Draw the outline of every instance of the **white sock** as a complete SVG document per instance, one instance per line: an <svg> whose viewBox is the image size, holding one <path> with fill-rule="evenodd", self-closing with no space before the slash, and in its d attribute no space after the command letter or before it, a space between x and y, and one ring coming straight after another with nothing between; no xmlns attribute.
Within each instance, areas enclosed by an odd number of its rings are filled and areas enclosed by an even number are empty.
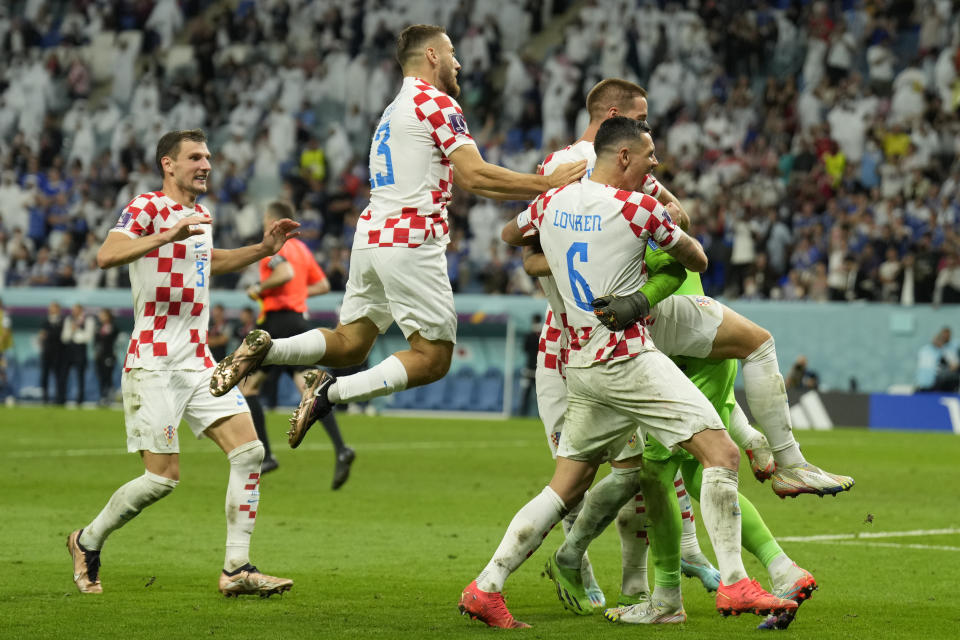
<svg viewBox="0 0 960 640"><path fill-rule="evenodd" d="M227 525L226 550L224 564L224 571L231 572L249 563L249 547L258 509L259 497L260 467L264 456L264 447L258 439L239 446L226 454L230 464L230 471L227 489L225 506Z"/></svg>
<svg viewBox="0 0 960 640"><path fill-rule="evenodd" d="M582 509L574 525L556 554L557 563L564 567L573 568L581 566L582 557L590 543L615 519L621 507L637 493L639 468L618 468L614 467L611 472L594 486L584 500Z"/></svg>
<svg viewBox="0 0 960 640"><path fill-rule="evenodd" d="M662 604L678 608L682 605L681 586L668 587L656 585L651 596L651 601L656 604Z"/></svg>
<svg viewBox="0 0 960 640"><path fill-rule="evenodd" d="M766 439L763 433L751 426L745 414L739 404L735 403L730 415L728 432L732 440L742 449L752 449L759 445L758 442L767 443Z"/></svg>
<svg viewBox="0 0 960 640"><path fill-rule="evenodd" d="M717 559L718 568L724 585L732 585L747 576L741 557L741 514L738 502L738 477L736 471L722 467L711 467L703 469L700 506L702 515Z"/></svg>
<svg viewBox="0 0 960 640"><path fill-rule="evenodd" d="M588 554L584 553L581 564L581 578L585 586L589 588L598 586ZM561 521L562 528L565 536L567 535L574 525L575 521L583 506L584 500L581 500Z"/></svg>
<svg viewBox="0 0 960 640"><path fill-rule="evenodd" d="M681 548L682 558L689 560L702 554L697 536L694 512L691 499L683 481L682 475L679 471L675 476L674 485L682 519Z"/></svg>
<svg viewBox="0 0 960 640"><path fill-rule="evenodd" d="M145 470L144 474L128 482L116 490L106 505L93 521L84 528L79 540L80 544L88 550L99 550L106 539L112 532L121 527L147 507L172 492L179 482Z"/></svg>
<svg viewBox="0 0 960 640"><path fill-rule="evenodd" d="M408 378L406 370L403 364L395 355L392 355L370 369L352 375L340 377L328 388L328 399L335 403L361 402L406 389Z"/></svg>
<svg viewBox="0 0 960 640"><path fill-rule="evenodd" d="M643 593L649 593L649 587L647 567L647 556L649 548L648 528L648 521L642 493L636 493L633 499L629 500L619 511L616 522L621 544L622 572L621 593L633 596Z"/></svg>
<svg viewBox="0 0 960 640"><path fill-rule="evenodd" d="M781 553L773 558L766 567L770 576L774 590L779 590L780 587L788 585L793 581L793 577L796 572L793 561L784 553Z"/></svg>
<svg viewBox="0 0 960 640"><path fill-rule="evenodd" d="M742 367L746 399L755 418L764 431L778 466L789 466L805 462L793 435L788 402L783 380L779 370L773 337L771 337L745 359Z"/></svg>
<svg viewBox="0 0 960 640"><path fill-rule="evenodd" d="M560 521L566 507L554 490L548 486L519 510L511 521L501 542L489 563L476 579L479 590L487 592L501 592L506 580L540 545L553 526Z"/></svg>
<svg viewBox="0 0 960 640"><path fill-rule="evenodd" d="M326 342L323 333L318 328L287 338L279 338L271 340L271 346L263 361L264 365L282 364L299 365L309 365L316 364L326 354Z"/></svg>

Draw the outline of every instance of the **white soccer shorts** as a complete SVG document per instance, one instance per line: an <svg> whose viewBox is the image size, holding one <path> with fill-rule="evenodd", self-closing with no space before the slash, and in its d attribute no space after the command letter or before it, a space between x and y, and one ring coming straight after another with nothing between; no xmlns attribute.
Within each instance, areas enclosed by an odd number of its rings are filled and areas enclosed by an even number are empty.
<svg viewBox="0 0 960 640"><path fill-rule="evenodd" d="M557 449L563 429L564 417L567 407L567 390L565 381L557 370L538 366L535 375L536 390L538 410L545 429L549 449L553 458L557 457Z"/></svg>
<svg viewBox="0 0 960 640"><path fill-rule="evenodd" d="M651 310L651 319L647 327L657 349L669 356L686 356L700 358L707 358L713 349L713 343L723 318L723 305L715 300L706 296L684 295L670 295Z"/></svg>
<svg viewBox="0 0 960 640"><path fill-rule="evenodd" d="M557 455L575 460L595 462L632 457L643 452L643 434L650 435L672 451L676 451L682 443L704 429L724 429L723 425L713 406L669 358L659 351L650 350L628 359L581 368L567 367L568 406Z"/></svg>
<svg viewBox="0 0 960 640"><path fill-rule="evenodd" d="M381 335L387 330L392 322L396 322L406 338L418 331L424 339L456 342L457 321L451 285L447 273L445 246L430 244L414 248L382 247L355 250L351 255L349 274L339 320L343 325L366 317L376 324Z"/></svg>
<svg viewBox="0 0 960 640"><path fill-rule="evenodd" d="M209 386L213 368L198 371L154 371L142 369L133 369L122 374L121 384L123 399L128 451L133 452L144 450L160 454L179 453L179 441L178 432L181 419L185 420L196 437L201 438L205 429L223 418L242 413L248 413L249 409L244 397L236 387L222 397L215 397L210 393Z"/></svg>

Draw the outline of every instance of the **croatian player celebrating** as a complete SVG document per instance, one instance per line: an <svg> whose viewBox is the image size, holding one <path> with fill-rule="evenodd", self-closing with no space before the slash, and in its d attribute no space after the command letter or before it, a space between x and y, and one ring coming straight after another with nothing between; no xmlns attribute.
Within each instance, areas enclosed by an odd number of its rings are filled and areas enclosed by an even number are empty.
<svg viewBox="0 0 960 640"><path fill-rule="evenodd" d="M503 230L503 239L511 244L525 244L536 230L567 311L565 325L570 347L567 367L568 407L558 449L555 473L548 486L516 514L494 556L479 576L462 591L459 610L492 626L512 628L527 626L512 617L500 593L507 578L534 551L570 505L578 504L603 461L611 460L615 471L601 482L617 482L635 493L640 454L632 441L637 424L671 450L682 446L704 465L703 516L719 561L721 578L716 607L723 612L784 612L797 609L797 603L772 596L747 577L740 555L740 525L737 498L739 451L727 434L715 410L678 368L654 346L642 322L618 331L605 330L592 312L593 290L627 293L638 290L645 280L643 261L647 241L651 239L685 266L701 272L707 265L701 245L674 226L664 207L653 198L634 191L657 163L649 130L643 123L619 116L603 122L596 135L596 166L591 178L543 194Z"/></svg>
<svg viewBox="0 0 960 640"><path fill-rule="evenodd" d="M135 323L124 365L122 385L128 451L139 452L145 467L144 474L119 487L93 522L67 536L67 546L73 558L74 581L82 593L101 593L100 552L107 537L150 505L172 492L179 482L179 425L183 418L197 437L207 436L226 453L230 468L226 497L227 538L224 564L219 580L219 590L228 597L243 594L266 596L291 589L293 581L263 574L249 562L249 547L259 503L259 478L264 449L256 435L247 404L238 390L223 398L214 398L207 392L214 364L207 343L210 279L215 274L239 270L278 251L299 225L288 219L276 220L265 230L262 243L231 250L213 249L210 214L196 199L207 190L211 166L205 135L202 130L170 131L158 141L155 163L163 176L162 190L139 195L128 205L98 252L97 261L101 269L130 263L130 276L134 299Z"/></svg>
<svg viewBox="0 0 960 640"><path fill-rule="evenodd" d="M264 331L252 331L241 346L219 364L210 387L214 395L224 394L243 376L260 364L299 364L347 367L364 361L378 336L396 321L411 348L395 353L366 371L336 379L320 369L307 374L308 386L290 424L289 444L297 448L311 425L330 411L334 403L359 402L439 380L448 371L456 338L456 313L446 266L445 247L449 242L447 211L453 184L479 195L504 200L528 199L583 176L585 164L582 160L559 168L550 177L517 173L485 162L478 152L456 98L459 93L457 74L460 68L451 41L441 26L415 24L403 30L398 39L397 54L404 76L401 91L383 113L370 145L371 200L359 219L350 262L350 271L338 326L335 330L319 329L275 341Z"/></svg>

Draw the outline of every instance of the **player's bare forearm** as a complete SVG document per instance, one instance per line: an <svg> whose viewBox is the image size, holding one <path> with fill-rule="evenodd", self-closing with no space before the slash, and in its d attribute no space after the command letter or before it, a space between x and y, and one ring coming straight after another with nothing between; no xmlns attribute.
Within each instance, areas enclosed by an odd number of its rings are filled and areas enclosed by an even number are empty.
<svg viewBox="0 0 960 640"><path fill-rule="evenodd" d="M474 193L501 200L532 199L541 193L576 180L583 176L586 170L586 161L566 164L559 167L549 176L519 173L484 161L475 147L470 144L459 148L451 154L450 158L454 165L454 180L458 186Z"/></svg>
<svg viewBox="0 0 960 640"><path fill-rule="evenodd" d="M265 257L272 255L262 242L235 249L213 249L211 257L211 275L217 275L240 270L253 263Z"/></svg>
<svg viewBox="0 0 960 640"><path fill-rule="evenodd" d="M300 225L292 220L286 218L274 221L265 231L262 242L232 250L218 249L212 249L211 270L212 275L237 271L265 257L275 255L282 247L286 240L298 236L299 232L295 231Z"/></svg>
<svg viewBox="0 0 960 640"><path fill-rule="evenodd" d="M530 276L537 277L551 276L552 274L547 260L540 246L539 242L522 247L523 264L525 272Z"/></svg>
<svg viewBox="0 0 960 640"><path fill-rule="evenodd" d="M533 233L525 236L523 231L518 226L515 218L506 223L503 228L501 234L501 239L506 243L513 246L527 246L535 244L539 244L539 239L538 234Z"/></svg>
<svg viewBox="0 0 960 640"><path fill-rule="evenodd" d="M701 273L706 270L708 262L702 246L698 241L682 232L678 232L683 234L679 240L669 249L665 250L679 262L679 263L688 269L695 272Z"/></svg>
<svg viewBox="0 0 960 640"><path fill-rule="evenodd" d="M189 217L181 220L173 227L163 232L132 238L121 232L109 232L97 254L97 264L100 269L105 269L131 263L157 248L171 242L185 239L193 235L200 235L205 231L198 225L205 224L210 224L210 219L198 217Z"/></svg>

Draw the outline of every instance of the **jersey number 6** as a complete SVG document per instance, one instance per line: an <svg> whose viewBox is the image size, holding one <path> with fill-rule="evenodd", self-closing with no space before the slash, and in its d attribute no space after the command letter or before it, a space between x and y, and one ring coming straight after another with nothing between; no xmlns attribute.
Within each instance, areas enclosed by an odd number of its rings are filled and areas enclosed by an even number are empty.
<svg viewBox="0 0 960 640"><path fill-rule="evenodd" d="M576 304L579 308L592 313L593 309L591 303L594 297L583 275L576 271L574 264L574 260L577 256L582 263L588 262L587 243L583 242L576 242L571 245L566 255L567 261L567 266L571 289Z"/></svg>
<svg viewBox="0 0 960 640"><path fill-rule="evenodd" d="M379 125L374 136L374 142L379 142L376 149L376 156L384 156L385 171L374 173L374 162L375 156L371 157L370 175L371 188L381 187L395 184L394 172L390 149L387 143L390 137L390 121L388 120Z"/></svg>

